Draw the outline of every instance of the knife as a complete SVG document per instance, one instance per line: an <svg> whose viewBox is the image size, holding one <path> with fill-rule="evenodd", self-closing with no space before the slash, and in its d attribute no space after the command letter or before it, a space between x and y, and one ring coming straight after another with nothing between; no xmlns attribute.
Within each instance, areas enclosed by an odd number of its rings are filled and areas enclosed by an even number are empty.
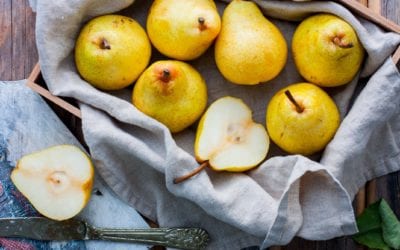
<svg viewBox="0 0 400 250"><path fill-rule="evenodd" d="M85 221L74 219L63 221L55 221L41 217L23 217L19 218L0 218L0 237L19 237L40 240L53 240L57 241L74 240L106 240L124 242L139 243L191 250L204 249L209 241L208 233L204 229L198 228L160 228L138 229L97 228L92 226Z"/></svg>

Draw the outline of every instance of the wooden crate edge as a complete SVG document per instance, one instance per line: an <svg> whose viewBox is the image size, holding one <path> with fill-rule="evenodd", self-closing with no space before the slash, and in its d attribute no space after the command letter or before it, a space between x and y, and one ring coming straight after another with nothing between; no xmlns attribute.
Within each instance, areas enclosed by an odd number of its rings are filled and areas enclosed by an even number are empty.
<svg viewBox="0 0 400 250"><path fill-rule="evenodd" d="M37 63L31 73L27 80L27 81L26 85L34 91L36 92L45 98L50 101L79 118L81 118L82 117L80 109L76 107L59 97L54 95L48 90L44 88L38 84L36 82L40 74L40 68L39 63Z"/></svg>

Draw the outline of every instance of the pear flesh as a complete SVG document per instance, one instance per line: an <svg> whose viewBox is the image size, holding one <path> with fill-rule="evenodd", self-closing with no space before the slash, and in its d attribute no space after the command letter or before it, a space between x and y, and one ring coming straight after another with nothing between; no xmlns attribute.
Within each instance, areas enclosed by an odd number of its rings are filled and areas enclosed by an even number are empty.
<svg viewBox="0 0 400 250"><path fill-rule="evenodd" d="M69 145L59 145L37 152L24 156L18 162L11 174L11 180L20 192L26 197L39 213L49 218L56 220L65 220L73 217L82 210L89 200L94 176L94 171L92 163L88 156L75 146Z"/></svg>
<svg viewBox="0 0 400 250"><path fill-rule="evenodd" d="M323 87L333 87L342 85L348 83L355 77L361 66L364 56L364 50L353 28L347 22L336 16L329 14L317 14L302 21L293 35L292 46L294 61L299 72L307 81L311 82Z"/></svg>
<svg viewBox="0 0 400 250"><path fill-rule="evenodd" d="M172 60L164 60L153 63L150 67L145 70L136 83L133 90L132 101L135 107L147 115L157 120L167 126L172 133L180 132L195 122L205 110L207 102L207 89L206 84L203 78L197 70L188 64L184 62Z"/></svg>
<svg viewBox="0 0 400 250"><path fill-rule="evenodd" d="M252 113L249 107L240 99L228 96L219 99L212 104L207 110L200 121L196 136L195 147L195 153L196 159L200 162L209 161L209 166L215 170L222 170L236 172L240 172L248 170L258 165L266 157L269 147L269 137L263 125L256 123L252 120Z"/></svg>
<svg viewBox="0 0 400 250"><path fill-rule="evenodd" d="M147 31L152 44L163 54L171 58L182 60L192 60L203 54L212 43L219 33L221 26L221 21L214 1L206 0L155 0L152 5L147 20Z"/></svg>
<svg viewBox="0 0 400 250"><path fill-rule="evenodd" d="M271 22L265 18L260 10L255 3L248 1L234 0L225 9L222 19L222 28L215 45L215 58L218 69L225 78L233 83L240 84L252 85L268 81L276 77L284 67L287 59L287 44L280 30Z"/></svg>

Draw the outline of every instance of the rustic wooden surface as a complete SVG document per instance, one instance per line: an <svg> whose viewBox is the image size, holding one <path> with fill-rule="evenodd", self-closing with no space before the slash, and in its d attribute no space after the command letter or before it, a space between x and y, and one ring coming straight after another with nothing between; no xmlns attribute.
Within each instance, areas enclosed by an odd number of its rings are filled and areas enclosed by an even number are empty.
<svg viewBox="0 0 400 250"><path fill-rule="evenodd" d="M35 14L31 10L27 0L0 0L0 80L18 80L27 78L37 61L38 57L35 42L35 36L34 32L35 24ZM385 198L394 210L398 217L400 217L400 173L395 173L382 177L366 185L354 203L356 209L358 204L364 203L368 204L379 198ZM277 249L352 249L363 249L353 242L350 237L343 237L327 241L308 241L297 238L286 246ZM400 25L400 1L396 0L358 0L358 1L396 23ZM77 121L67 114L61 114L70 129L80 131L76 127Z"/></svg>

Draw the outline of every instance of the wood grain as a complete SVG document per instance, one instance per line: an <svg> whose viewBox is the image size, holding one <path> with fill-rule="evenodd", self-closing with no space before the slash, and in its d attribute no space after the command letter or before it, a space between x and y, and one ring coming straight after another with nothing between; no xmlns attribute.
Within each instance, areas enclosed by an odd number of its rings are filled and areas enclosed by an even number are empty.
<svg viewBox="0 0 400 250"><path fill-rule="evenodd" d="M35 15L29 7L27 0L0 0L0 80L15 80L27 78L38 60L38 58L35 42L34 26ZM400 174L394 173L377 179L375 186L375 191L371 191L373 187L369 184L366 188L361 190L361 195L355 200L354 206L359 214L363 209L360 204L364 206L375 199L381 197L386 199L394 210L397 215L400 216ZM358 0L358 2L366 6L370 7L369 11L375 15L376 21L382 24L388 29L400 31L398 24L400 23L400 1L394 0ZM343 237L327 241L307 241L296 237L291 243L284 247L273 249L347 249L352 250L360 248L351 240L351 237ZM58 114L64 121L70 130L81 138L80 124L80 120L67 112L51 104ZM354 0L338 0L352 5L355 9L360 5L354 5ZM390 23L384 18L375 14L380 13L391 20ZM398 60L400 57L400 49L393 58ZM375 196L368 196L373 193L375 193Z"/></svg>
<svg viewBox="0 0 400 250"><path fill-rule="evenodd" d="M35 15L32 11L27 0L1 0L0 3L0 59L0 80L18 80L27 78L38 59L37 51L35 43L34 24L35 26Z"/></svg>
<svg viewBox="0 0 400 250"><path fill-rule="evenodd" d="M0 64L0 79L8 80L12 80L12 67L11 69L12 61L12 46L13 42L12 31L12 9L11 0L2 0L0 3L0 8L1 12L0 19L0 59L1 57Z"/></svg>

